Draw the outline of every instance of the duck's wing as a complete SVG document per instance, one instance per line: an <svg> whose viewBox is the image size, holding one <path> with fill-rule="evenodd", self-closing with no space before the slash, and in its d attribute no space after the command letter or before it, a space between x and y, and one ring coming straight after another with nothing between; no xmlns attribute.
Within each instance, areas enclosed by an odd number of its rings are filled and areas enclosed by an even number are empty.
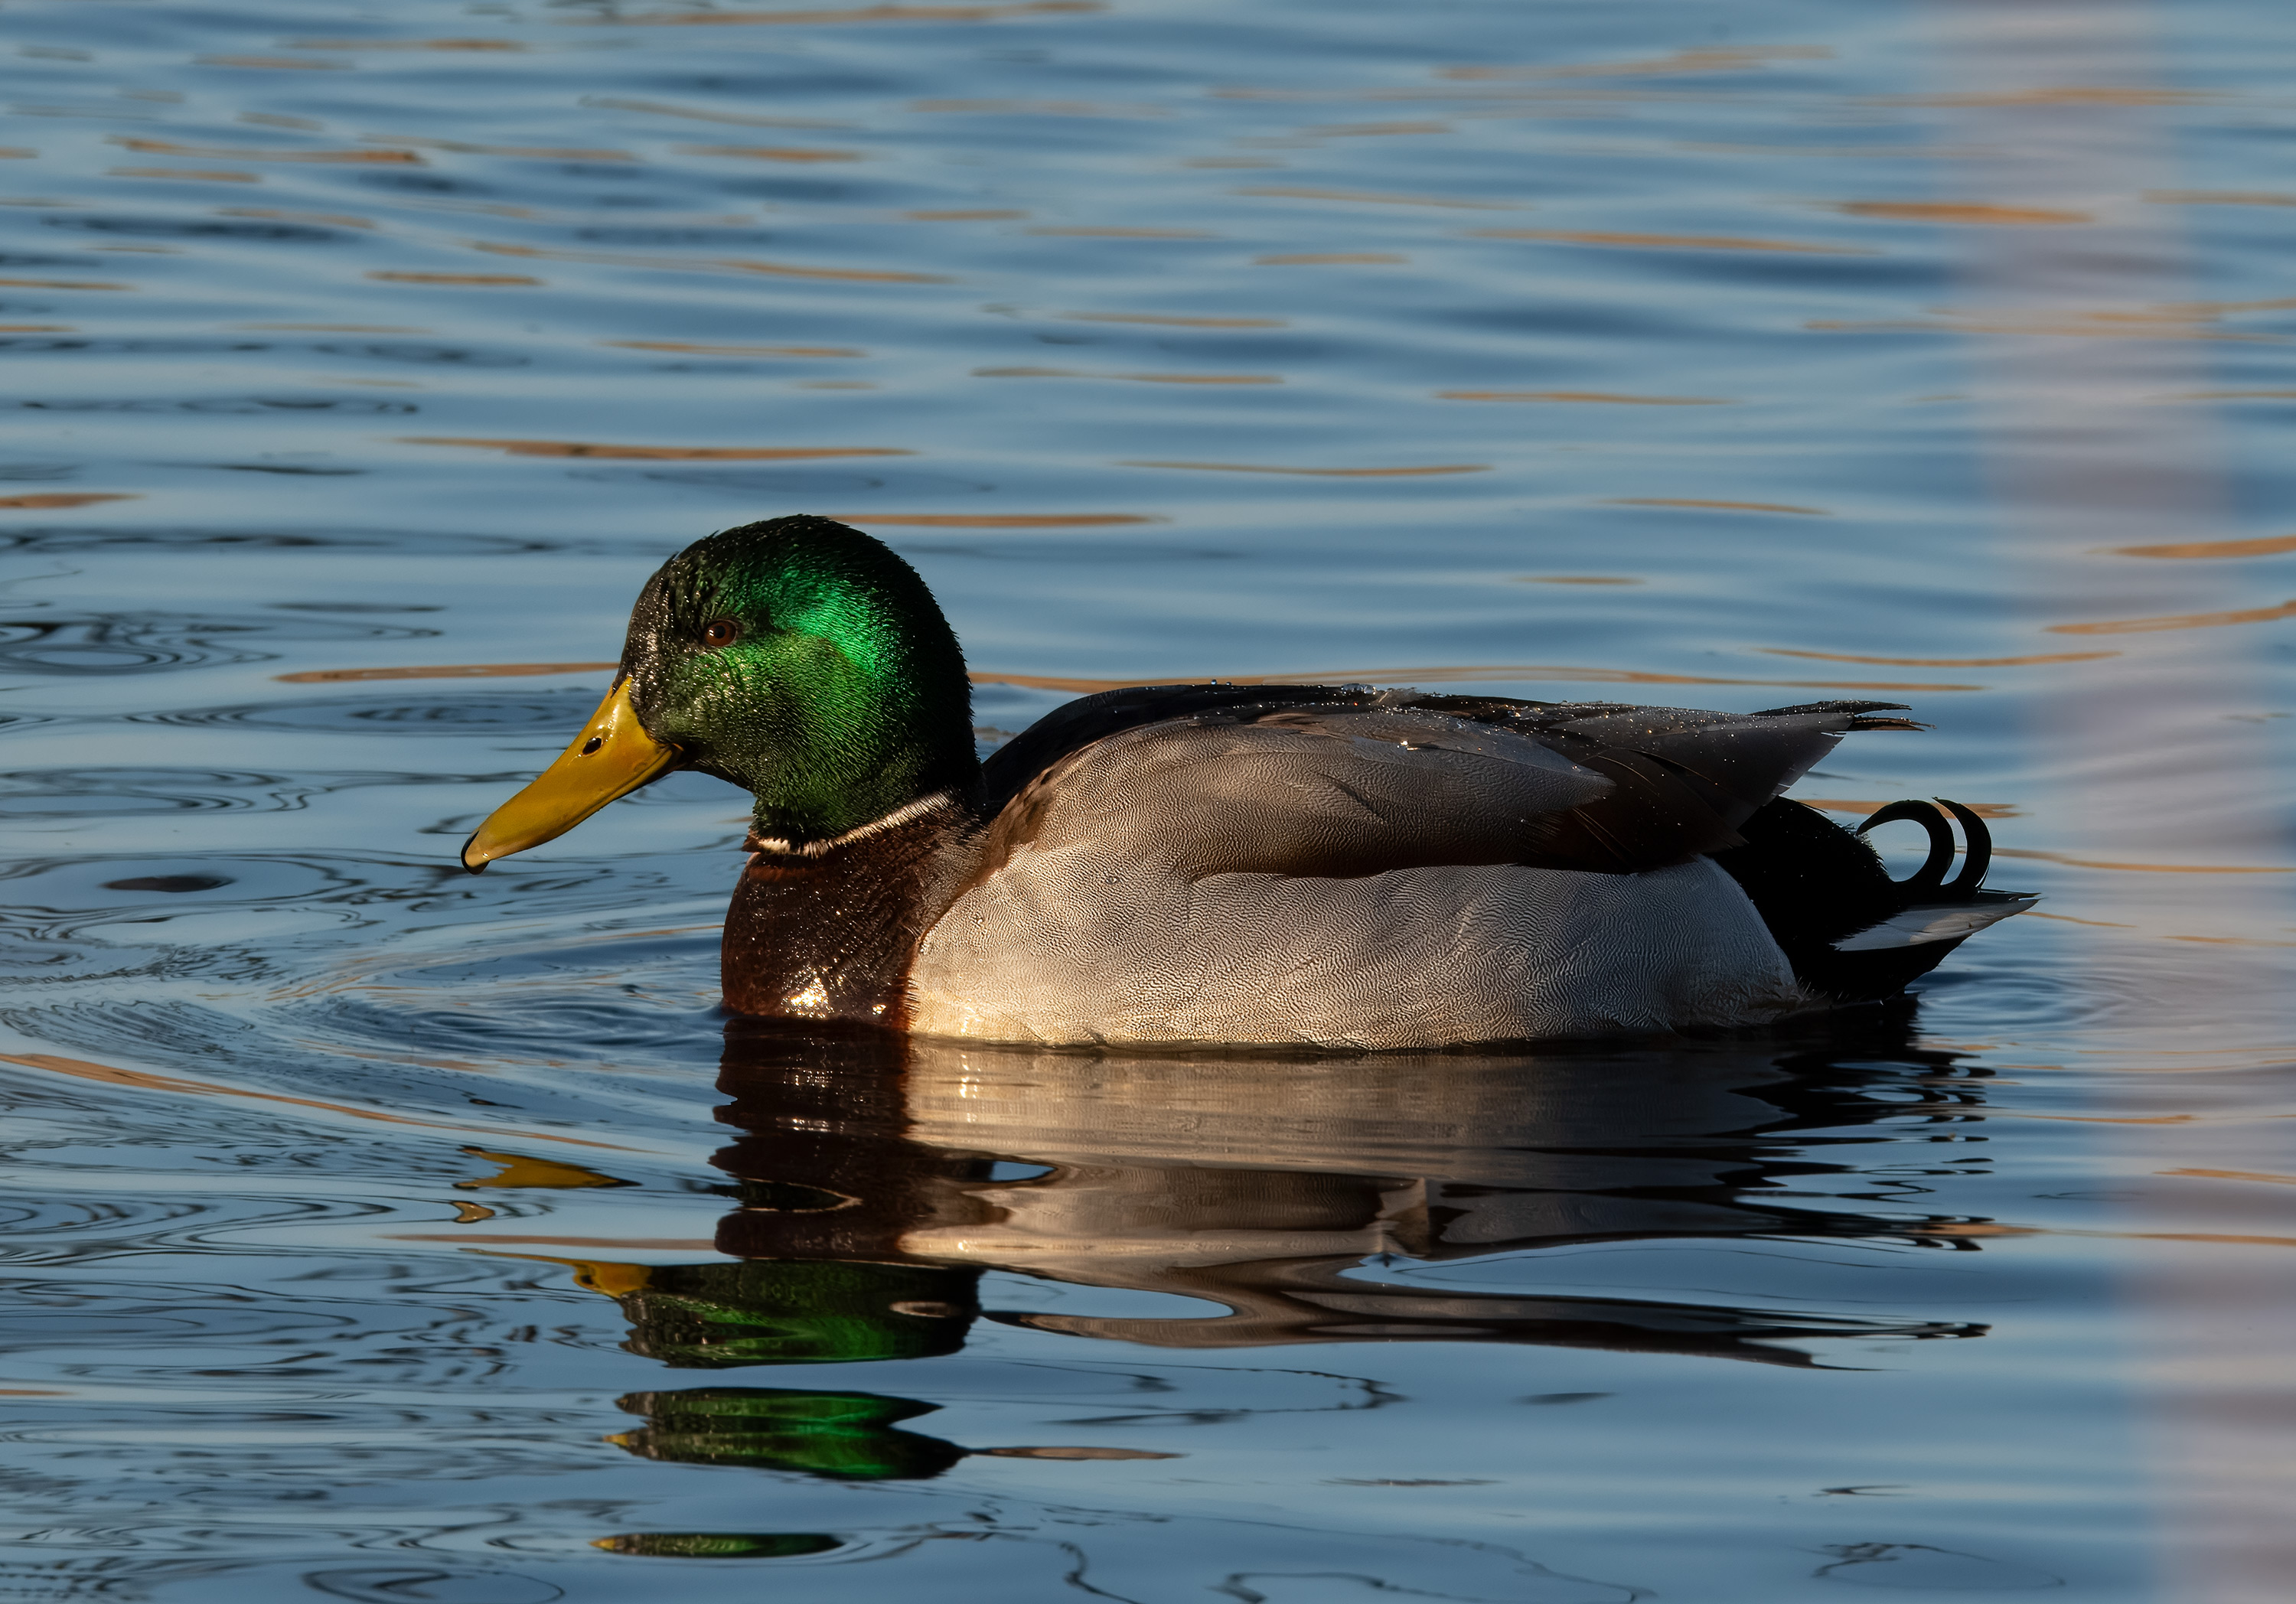
<svg viewBox="0 0 2296 1604"><path fill-rule="evenodd" d="M1637 872L1742 845L1737 827L1792 784L1848 732L1922 727L1890 715L1902 705L1845 700L1741 715L1609 703L1552 703L1344 686L1174 685L1125 688L1068 703L1007 745L984 765L992 826L989 870L1051 826L1101 819L1111 855L1149 850L1159 830L1192 841L1183 856L1200 872L1370 872L1416 863L1514 863L1603 872Z"/></svg>
<svg viewBox="0 0 2296 1604"><path fill-rule="evenodd" d="M1613 872L1632 872L1741 846L1740 827L1802 776L1847 733L1924 727L1893 715L1903 704L1840 700L1738 715L1688 709L1593 705L1586 708L1529 707L1510 716L1496 707L1488 715L1615 782L1601 799L1577 809L1546 847L1554 866Z"/></svg>
<svg viewBox="0 0 2296 1604"><path fill-rule="evenodd" d="M1347 876L1420 864L1520 863L1603 872L1638 872L1742 844L1735 830L1853 729L1910 727L1871 714L1887 704L1839 703L1742 715L1601 704L1553 704L1334 687L1193 687L1106 693L1056 712L1057 728L1022 736L1059 754L1021 777L992 775L1013 789L992 826L984 872L992 872L1022 846L1097 840L1109 857L1167 861L1194 873L1243 872ZM1141 718L1177 705L1182 716ZM1037 761L1024 749L1012 767Z"/></svg>
<svg viewBox="0 0 2296 1604"><path fill-rule="evenodd" d="M1497 727L1421 709L1311 706L1196 715L1130 728L1071 751L1029 779L993 821L980 873L993 873L1021 848L1095 853L1117 869L1155 864L1189 878L1225 872L1264 872L1305 877L1355 877L1416 865L1528 863L1573 809L1607 794L1614 782L1536 741Z"/></svg>

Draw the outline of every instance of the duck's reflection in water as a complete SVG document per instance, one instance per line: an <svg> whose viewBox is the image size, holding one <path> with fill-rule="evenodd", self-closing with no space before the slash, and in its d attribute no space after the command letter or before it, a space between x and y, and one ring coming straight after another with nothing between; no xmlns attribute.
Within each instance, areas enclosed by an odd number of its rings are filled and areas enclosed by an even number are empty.
<svg viewBox="0 0 2296 1604"><path fill-rule="evenodd" d="M1855 1173L1856 1127L1884 1119L1973 1120L1981 1083L1946 1054L1914 1049L1902 1025L1872 1018L1818 1038L1488 1055L1446 1053L1340 1059L1085 1055L814 1033L739 1019L728 1027L718 1117L743 1133L714 1160L734 1178L741 1206L720 1223L717 1245L742 1263L663 1267L594 1266L594 1285L617 1296L632 1323L631 1349L682 1369L914 1358L955 1353L976 1319L1171 1349L1410 1340L1549 1345L1811 1365L1796 1339L1969 1338L1978 1325L1625 1297L1432 1290L1388 1273L1396 1260L1444 1261L1574 1244L1652 1240L1844 1237L1972 1248L1954 1222L1786 1200L1796 1179ZM887 1396L728 1387L636 1395L623 1403L649 1423L618 1440L657 1458L767 1465L846 1478L936 1476L968 1451L899 1427L934 1406ZM1226 1312L1142 1314L1013 1313L980 1308L979 1281L991 1269L1084 1286L1181 1295ZM999 1451L1085 1456L1088 1448Z"/></svg>

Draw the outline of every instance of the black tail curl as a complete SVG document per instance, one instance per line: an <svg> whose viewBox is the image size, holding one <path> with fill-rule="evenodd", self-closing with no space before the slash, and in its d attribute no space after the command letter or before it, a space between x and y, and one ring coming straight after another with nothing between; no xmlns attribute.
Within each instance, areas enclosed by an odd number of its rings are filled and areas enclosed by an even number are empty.
<svg viewBox="0 0 2296 1604"><path fill-rule="evenodd" d="M1749 896L1805 986L1837 1002L1873 1001L1892 995L1933 968L1966 937L1957 936L1860 950L1841 951L1834 945L1915 909L1949 912L1956 905L2024 904L2024 898L1983 888L1992 854L1991 832L1973 809L1947 799L1896 801L1867 815L1853 833L1805 805L1782 798L1767 804L1739 828L1746 845L1711 855ZM1919 823L1929 836L1930 850L1922 866L1903 880L1892 880L1865 835L1881 824L1902 821ZM1953 824L1961 826L1963 867L1948 880L1956 851Z"/></svg>
<svg viewBox="0 0 2296 1604"><path fill-rule="evenodd" d="M1930 849L1926 861L1913 876L1897 883L1911 905L1914 901L1948 903L1970 901L1981 888L1992 855L1991 836L1980 816L1962 804L1940 798L1932 802L1905 798L1876 810L1857 825L1856 834L1861 837L1879 824L1906 820L1921 824L1929 837ZM1948 813L1960 823L1966 846L1964 867L1949 885L1944 879L1956 854L1952 831L1944 815Z"/></svg>

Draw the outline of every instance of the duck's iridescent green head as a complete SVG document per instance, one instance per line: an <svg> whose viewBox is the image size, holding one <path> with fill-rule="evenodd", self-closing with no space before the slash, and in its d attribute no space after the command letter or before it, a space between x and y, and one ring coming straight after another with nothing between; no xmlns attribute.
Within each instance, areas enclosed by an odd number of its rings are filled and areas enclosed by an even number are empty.
<svg viewBox="0 0 2296 1604"><path fill-rule="evenodd" d="M824 518L794 515L710 535L670 560L647 583L635 608L615 688L582 733L545 775L490 817L463 852L469 868L548 839L672 767L699 768L750 790L758 833L801 842L838 836L944 787L965 788L976 774L965 667L955 637L923 582L897 554L870 536Z"/></svg>
<svg viewBox="0 0 2296 1604"><path fill-rule="evenodd" d="M621 663L636 712L649 734L685 752L685 763L751 790L761 832L800 841L840 834L943 786L966 784L975 771L966 674L959 645L922 579L891 550L868 536L823 517L794 516L742 527L701 540L671 560L648 583L635 609Z"/></svg>

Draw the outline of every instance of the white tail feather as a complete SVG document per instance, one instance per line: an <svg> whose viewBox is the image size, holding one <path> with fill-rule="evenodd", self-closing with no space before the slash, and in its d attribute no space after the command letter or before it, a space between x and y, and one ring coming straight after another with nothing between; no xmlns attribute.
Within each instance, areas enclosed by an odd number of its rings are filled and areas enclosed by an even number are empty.
<svg viewBox="0 0 2296 1604"><path fill-rule="evenodd" d="M1859 952L1921 945L1964 937L2010 916L2029 910L2038 897L2021 896L1982 903L1919 905L1909 908L1877 924L1832 944L1836 952Z"/></svg>

